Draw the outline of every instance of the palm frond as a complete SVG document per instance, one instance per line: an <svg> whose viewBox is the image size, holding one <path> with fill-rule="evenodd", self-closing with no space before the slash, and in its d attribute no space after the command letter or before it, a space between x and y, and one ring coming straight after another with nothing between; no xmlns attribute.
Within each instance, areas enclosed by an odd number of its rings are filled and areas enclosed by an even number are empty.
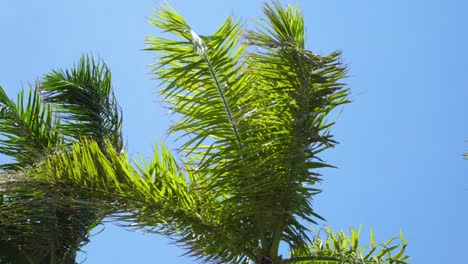
<svg viewBox="0 0 468 264"><path fill-rule="evenodd" d="M361 264L378 264L376 263L388 264L395 263L406 264L409 257L406 253L407 243L404 238L402 232L400 232L400 237L390 239L383 243L376 244L374 232L371 229L370 236L370 240L369 245L361 246L360 244L361 226L357 231L351 227L348 235L344 231L334 232L327 226L324 237L317 233L317 237L312 244L309 252L292 252L290 259L284 260L284 263L319 264L333 264L338 263Z"/></svg>
<svg viewBox="0 0 468 264"><path fill-rule="evenodd" d="M324 58L304 49L303 19L297 8L284 8L276 1L273 6L265 5L266 22L258 31L247 34L246 43L252 46L252 50L240 42L245 28L229 17L214 34L209 36L198 36L174 10L163 6L156 14L151 23L165 32L173 32L177 39L151 37L147 39L148 50L156 51L160 59L153 65L155 74L165 83L161 91L171 110L180 117L170 131L183 140L182 150L188 159L189 169L200 175L203 188L219 198L221 211L232 217L220 223L228 230L232 226L242 226L246 232L241 234L233 229L230 237L242 237L240 244L255 255L260 247L263 255L276 255L280 239L294 247L307 247L307 230L296 217L312 222L322 218L312 209L310 198L321 190L311 186L320 179L317 169L330 166L317 159L317 154L335 144L329 132L332 123L327 123L326 118L335 107L347 102L347 90L337 81L345 75L345 67L338 62L338 52ZM236 259L232 255L229 261Z"/></svg>
<svg viewBox="0 0 468 264"><path fill-rule="evenodd" d="M154 36L146 38L148 45L147 50L155 51L160 56L158 61L153 65L155 73L161 81L167 84L161 92L172 111L183 115L182 119L173 126L171 132L181 132L181 137L188 138L181 149L189 154L207 153L196 148L205 148L204 142L223 139L227 136L238 144L239 140L236 136L237 130L235 122L232 118L232 100L229 95L225 95L227 88L239 81L238 71L243 47L238 46L243 28L241 24L228 18L213 35L199 37L187 24L180 15L168 6L163 6L150 22L165 31L170 32L180 38L175 40ZM223 137L216 137L216 134L223 134ZM213 156L213 153L208 152L208 156ZM208 131L217 130L210 134Z"/></svg>
<svg viewBox="0 0 468 264"><path fill-rule="evenodd" d="M19 249L21 254L38 261L55 260L59 262L75 258L76 251L86 242L89 231L101 221L106 210L100 205L93 203L93 197L85 192L78 192L58 183L48 184L51 179L43 181L30 174L14 181L3 182L3 175L10 175L9 170L34 171L36 167L41 167L43 162L55 155L61 156L70 153L70 144L80 140L82 136L93 137L104 150L105 142L110 142L118 152L122 148L121 135L121 115L120 110L111 90L111 77L106 65L100 62L95 62L93 58L84 56L76 67L68 72L58 70L46 75L43 83L39 83L25 95L24 91L20 92L16 103L10 100L0 88L0 153L13 157L15 163L1 165L2 172L0 184L0 196L2 200L0 207L0 218L8 221L0 224L2 243L6 241L10 247ZM79 187L75 190L83 191ZM74 162L80 162L78 158Z"/></svg>
<svg viewBox="0 0 468 264"><path fill-rule="evenodd" d="M82 137L90 137L96 140L103 147L106 140L110 141L119 151L122 147L121 130L121 111L112 91L111 82L111 74L106 64L100 60L96 61L92 56L83 56L78 63L70 70L55 70L45 75L40 87L42 95L47 103L51 105L61 120L58 130L69 142L78 140Z"/></svg>
<svg viewBox="0 0 468 264"><path fill-rule="evenodd" d="M102 205L89 199L85 193L76 188L44 182L28 176L22 172L2 171L0 177L0 261L13 256L18 263L53 263L53 259L61 263L66 260L75 259L76 251L86 243L89 231L98 224L103 215ZM27 262L28 258L33 262ZM24 262L19 261L24 258Z"/></svg>
<svg viewBox="0 0 468 264"><path fill-rule="evenodd" d="M22 168L33 165L38 159L50 153L60 142L60 138L55 130L57 123L50 108L43 103L41 95L37 89L29 88L26 94L24 90L19 92L16 102L10 100L1 86L0 88L0 153L12 157L15 162L0 165L0 169L16 170Z"/></svg>
<svg viewBox="0 0 468 264"><path fill-rule="evenodd" d="M105 214L117 220L126 222L125 227L162 234L171 238L177 243L190 249L191 252L201 252L206 253L205 260L223 260L224 256L242 250L232 247L223 247L233 243L227 235L224 228L219 226L219 222L225 220L221 218L217 199L198 188L194 176L184 172L177 164L167 148L163 145L155 148L154 159L149 162L143 161L136 163L136 169L130 164L126 155L117 152L110 144L106 144L107 148L104 152L98 143L93 140L83 139L79 142L73 143L71 151L59 151L56 155L50 156L43 160L35 169L28 172L29 179L47 183L55 188L59 186L66 186L86 195L81 201L88 201L92 204L103 205ZM222 256L216 256L209 250L211 246L215 248L210 250L219 253L221 249L227 252ZM203 242L204 247L200 247L200 243L191 243L194 237ZM222 244L214 243L221 239L230 242Z"/></svg>
<svg viewBox="0 0 468 264"><path fill-rule="evenodd" d="M240 238L232 235L235 231L243 230L245 227L219 225L236 214L226 215L220 208L218 199L209 193L205 192L197 181L197 177L179 167L167 148L164 144L155 147L154 159L148 162L143 160L135 164L135 168L130 164L126 155L119 153L109 145L105 151L93 140L83 139L79 142L74 143L71 152L61 151L55 155L45 158L36 169L29 172L29 177L34 180L43 181L53 185L63 185L85 192L88 198L92 201L107 205L106 214L117 220L126 222L126 227L165 235L175 240L177 244L187 248L191 252L198 252L194 256L204 255L203 259L215 261L238 258L246 264L246 256L242 257L241 251L245 255L245 247L236 247L243 245L237 242ZM221 256L214 254L222 252Z"/></svg>
<svg viewBox="0 0 468 264"><path fill-rule="evenodd" d="M252 113L247 105L255 96L248 93L250 76L243 74L243 56L246 46L239 43L244 30L242 24L229 17L216 32L209 36L198 36L174 10L168 7L162 7L155 15L151 23L166 32L173 32L178 39L174 40L160 37L148 37L148 50L155 51L161 56L154 66L154 73L166 84L161 92L165 97L165 101L174 113L180 114L181 118L170 130L184 140L181 149L185 154L190 172L201 177L199 181L203 190L218 198L223 204L218 210L223 220L219 222L224 231L225 236L220 237L207 244L208 241L196 236L186 243L193 245L198 244L200 249L191 252L206 252L213 252L212 256L226 256L225 261L231 261L242 255L242 251L248 250L250 255L255 255L256 237L255 221L250 214L239 214L240 208L232 198L228 203L226 198L235 196L233 190L238 187L219 184L220 179L237 175L239 178L239 168L246 176L250 167L243 168L239 163L247 153L248 147L244 143L246 133L240 130L240 119ZM245 230L243 237L238 234L239 230ZM223 238L228 236L231 244ZM225 248L231 248L231 253Z"/></svg>
<svg viewBox="0 0 468 264"><path fill-rule="evenodd" d="M279 195L269 197L284 213L277 214L277 226L284 230L282 234L275 233L275 240L284 239L294 248L306 246L303 241L307 241L306 228L294 219L298 217L314 224L316 218L322 218L313 211L310 198L321 191L313 187L316 182L321 180L317 169L332 166L321 161L317 155L324 150L333 147L336 143L329 132L333 122L326 121L334 108L347 102L348 91L339 80L345 77L346 67L339 62L339 53L335 52L327 56L321 56L305 49L303 16L298 8L293 6L282 7L278 0L271 4L266 4L264 8L265 19L260 23L255 31L248 31L247 42L255 52L251 52L247 61L248 66L256 77L256 84L266 90L265 94L275 103L274 108L277 114L283 117L275 135L271 140L276 143L263 151L270 157L268 164L273 164L276 178L270 178L268 182L276 181L278 187L270 191Z"/></svg>

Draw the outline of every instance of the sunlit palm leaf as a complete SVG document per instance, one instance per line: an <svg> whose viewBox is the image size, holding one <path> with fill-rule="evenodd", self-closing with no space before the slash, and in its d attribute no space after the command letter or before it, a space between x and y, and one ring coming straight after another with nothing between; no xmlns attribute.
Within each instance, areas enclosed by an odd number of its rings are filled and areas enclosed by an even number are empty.
<svg viewBox="0 0 468 264"><path fill-rule="evenodd" d="M364 246L360 245L361 241L360 235L361 233L361 228L358 230L351 228L348 235L344 231L334 232L327 227L324 235L318 234L310 249L307 253L303 252L292 252L290 259L283 262L286 263L315 264L336 264L340 263L359 264L389 264L393 263L406 264L409 257L406 253L407 243L400 231L399 244L396 238L389 239L384 243L376 244L373 231L370 232L370 240L369 245Z"/></svg>
<svg viewBox="0 0 468 264"><path fill-rule="evenodd" d="M220 226L220 222L228 219L221 219L218 202L215 197L205 194L202 190L197 188L196 180L194 176L181 170L168 150L164 145L155 148L154 159L149 162L142 161L136 164L137 170L130 164L127 157L117 152L110 145L105 152L95 141L82 140L74 144L71 152L61 152L44 160L38 168L29 174L33 179L50 182L48 184L63 184L86 192L91 198L100 199L101 204L109 205L106 213L116 219L128 223L127 227L134 229L141 229L166 235L182 245L188 247L193 252L202 252L206 254L205 260L222 260L224 256L215 257L214 252L226 251L223 255L230 255L243 250L235 247L238 237L230 237L225 227ZM202 236L203 245L212 245L213 249L191 242L196 236ZM215 244L220 238L230 242L220 245ZM229 214L223 217L228 218Z"/></svg>
<svg viewBox="0 0 468 264"><path fill-rule="evenodd" d="M195 151L208 140L231 140L236 142L235 134L232 130L236 126L229 118L226 111L231 111L230 106L234 102L228 101L227 106L222 104L224 99L229 100L231 96L220 96L218 84L222 85L225 90L230 86L235 84L241 76L237 75L243 48L237 49L242 31L241 25L229 18L223 24L212 36L198 38L178 13L168 7L162 7L159 13L155 13L156 19L151 20L152 24L183 38L174 40L158 37L148 37L147 42L150 46L146 49L156 51L161 57L155 65L155 74L157 74L162 82L167 83L166 87L161 91L173 112L183 114L182 119L172 128L173 132L180 131L183 137L188 137L192 140L187 140L182 149L188 153ZM218 80L213 79L213 74L204 57L205 53L199 54L195 51L204 51L199 47L204 45L202 38L206 43L208 50L207 58L212 62L212 68ZM215 155L205 151L199 151L215 157ZM223 137L216 137L216 134L223 134ZM229 91L220 91L228 94ZM229 135L233 138L226 139ZM211 130L217 130L210 134ZM218 146L222 143L214 143Z"/></svg>
<svg viewBox="0 0 468 264"><path fill-rule="evenodd" d="M280 239L294 247L306 247L307 235L306 230L296 218L298 216L310 222L319 217L312 209L309 198L320 191L312 186L319 178L316 169L329 166L315 159L317 153L332 146L334 142L328 132L330 125L325 118L333 108L346 102L347 91L337 81L344 76L344 67L338 63L336 53L324 58L304 50L303 19L298 10L290 7L286 9L276 3L264 9L267 19L266 32L249 33L247 43L256 47L247 53L246 46L239 43L244 31L242 26L228 18L213 35L198 37L181 17L172 8L162 7L156 14L152 24L180 38L176 40L159 37L148 38L149 50L155 50L161 57L156 63L154 73L166 84L161 92L172 111L179 114L180 118L170 130L183 140L182 149L189 161L190 168L203 178L200 188L215 194L220 202L220 211L229 216L221 221L230 237L239 237L242 250L225 257L227 261L234 261L236 254L273 255L277 253ZM203 240L198 236L192 239L194 243L204 244ZM276 39L274 45L261 39L269 40L269 35ZM225 241L218 241L219 246L229 244ZM213 253L222 256L224 251ZM238 232L242 226L246 232Z"/></svg>
<svg viewBox="0 0 468 264"><path fill-rule="evenodd" d="M167 84L161 92L172 111L181 114L181 119L172 127L171 132L175 133L184 141L181 149L187 157L188 170L199 177L197 183L206 196L218 196L217 201L225 201L233 186L214 185L214 178L228 177L233 173L238 173L231 167L244 156L243 140L240 135L238 119L248 111L239 107L242 101L248 101L246 90L249 82L241 72L243 67L242 55L246 47L239 44L243 30L242 25L228 18L213 35L198 37L179 15L169 7L162 7L156 14L152 24L179 37L175 40L158 37L147 38L148 49L158 52L160 58L154 66L155 72L161 80ZM216 258L228 261L250 254L255 254L254 249L257 245L253 242L256 232L253 222L249 220L250 215L238 214L239 207L228 204L220 204L207 216L220 225L223 235L213 236L205 230L193 230L189 233L184 233L180 241L186 244L194 255L207 259ZM240 229L245 236L237 235ZM225 164L225 170L219 170Z"/></svg>

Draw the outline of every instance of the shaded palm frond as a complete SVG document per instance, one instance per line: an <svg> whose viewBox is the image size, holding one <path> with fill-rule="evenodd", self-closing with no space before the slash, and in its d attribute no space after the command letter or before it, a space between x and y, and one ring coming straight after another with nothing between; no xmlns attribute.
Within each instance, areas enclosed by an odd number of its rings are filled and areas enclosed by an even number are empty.
<svg viewBox="0 0 468 264"><path fill-rule="evenodd" d="M61 120L58 130L62 136L70 142L78 140L82 137L90 137L95 139L103 147L106 140L110 141L118 150L122 149L121 128L121 111L113 94L111 86L111 74L106 64L100 60L96 61L92 56L83 56L78 63L70 70L55 70L45 75L40 87L43 96L47 103L51 105Z"/></svg>
<svg viewBox="0 0 468 264"><path fill-rule="evenodd" d="M364 246L360 245L361 226L358 230L351 228L348 235L344 231L334 232L328 227L325 230L325 237L318 235L308 252L298 252L292 251L290 259L285 260L284 263L319 264L336 264L340 263L359 264L378 264L376 263L388 264L397 263L402 264L406 264L409 257L406 253L407 244L401 231L399 236L400 243L397 243L398 238L393 238L388 240L384 243L380 243L376 244L374 232L371 229L370 236L370 240L369 245Z"/></svg>
<svg viewBox="0 0 468 264"><path fill-rule="evenodd" d="M0 86L0 153L13 158L15 162L0 165L0 169L16 170L32 165L40 158L51 153L50 152L62 141L56 131L57 122L54 118L51 110L47 105L43 103L42 98L37 89L29 88L26 94L24 90L19 92L16 103L9 98Z"/></svg>
<svg viewBox="0 0 468 264"><path fill-rule="evenodd" d="M28 93L20 92L16 103L9 100L4 91L0 88L0 153L13 157L14 163L1 165L2 170L20 170L29 177L19 177L13 182L3 180L3 175L10 175L10 171L2 171L0 186L0 196L2 200L0 207L0 218L7 221L0 224L1 237L0 242L8 244L9 248L16 249L18 253L38 261L55 261L59 262L74 261L77 250L86 242L89 231L101 221L106 211L102 205L95 204L93 196L77 187L76 191L61 183L56 182L51 185L24 171L34 171L36 167L41 167L43 161L55 155L70 154L70 144L80 140L81 136L93 137L104 150L105 142L109 141L116 150L120 151L122 147L121 136L121 113L110 87L111 75L106 65L101 62L95 62L92 57L83 56L79 64L73 69L69 71L58 70L46 75L43 82L36 85L35 89L30 89ZM74 162L81 162L78 158Z"/></svg>
<svg viewBox="0 0 468 264"><path fill-rule="evenodd" d="M84 192L78 192L76 188L56 184L52 185L46 182L33 179L22 172L2 171L0 175L0 261L12 257L16 259L17 263L64 263L74 259L77 250L88 242L88 232L97 225L102 217L101 206L88 199Z"/></svg>

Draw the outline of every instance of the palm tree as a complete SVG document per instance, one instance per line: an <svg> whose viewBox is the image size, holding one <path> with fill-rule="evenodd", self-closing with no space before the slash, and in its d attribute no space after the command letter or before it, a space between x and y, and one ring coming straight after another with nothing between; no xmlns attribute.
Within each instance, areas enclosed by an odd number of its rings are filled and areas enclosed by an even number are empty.
<svg viewBox="0 0 468 264"><path fill-rule="evenodd" d="M324 234L311 232L309 226L323 219L313 208L312 201L315 195L321 192L316 183L322 179L318 170L332 166L319 158L319 154L337 144L330 131L335 121L329 121L338 107L348 102L349 91L341 81L346 75L346 67L339 60L340 52L322 56L305 49L303 16L296 6L283 7L278 1L264 6L264 17L254 30L247 30L243 23L229 17L212 35L198 36L178 13L167 5L160 6L150 23L175 37L147 37L147 49L159 54L152 71L164 85L161 91L165 103L178 118L169 131L180 141L179 153L175 156L163 142L155 144L153 159L130 162L120 142L120 114L109 89L110 79L102 80L107 70L92 71L93 66L82 66L70 73L54 72L40 85L45 104L32 120L47 121L36 134L49 136L37 141L45 148L34 149L35 156L23 164L23 156L13 156L6 144L2 153L12 156L17 162L8 165L6 175L15 175L6 185L42 183L45 188L67 188L70 202L95 205L98 217L83 217L94 224L105 214L125 223L130 227L168 236L185 249L187 253L202 261L220 263L406 263L406 243L401 235L400 246L392 240L376 245L371 231L370 247L359 247L359 231L352 229L349 234L326 229ZM28 145L20 150L29 150L33 140L22 134L14 134L15 121L9 121L10 131L3 134ZM92 85L75 85L75 75L82 76ZM290 248L289 256L281 256L280 245ZM101 100L94 101L94 93L99 93ZM79 65L95 65L85 60ZM7 205L13 196L7 193Z"/></svg>

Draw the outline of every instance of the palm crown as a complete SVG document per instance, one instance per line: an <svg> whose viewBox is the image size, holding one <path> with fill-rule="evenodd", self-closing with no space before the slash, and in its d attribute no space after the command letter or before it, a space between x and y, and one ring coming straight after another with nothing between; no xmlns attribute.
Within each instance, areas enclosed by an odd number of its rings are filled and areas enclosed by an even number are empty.
<svg viewBox="0 0 468 264"><path fill-rule="evenodd" d="M105 67L85 57L73 71L55 71L45 77L38 90L30 93L29 117L22 117L21 111L2 93L2 134L8 138L0 145L2 153L14 157L16 162L4 165L6 169L18 169L24 176L20 182L38 181L48 186L71 186L102 214L110 215L135 227L166 235L187 249L187 253L206 261L233 263L378 263L405 263L405 241L399 250L389 242L376 247L372 239L368 253L358 246L359 233L352 230L350 235L328 231L325 238L313 238L308 226L323 218L313 210L312 198L321 191L315 184L322 179L318 169L332 166L321 160L317 155L336 144L330 132L334 121L329 121L335 108L348 102L348 90L342 82L347 69L339 60L339 51L323 57L305 49L303 16L296 6L283 7L278 1L264 6L265 17L254 30L249 30L240 22L229 17L212 35L198 36L178 13L166 5L157 10L151 24L175 37L171 38L151 36L147 38L147 49L159 55L152 67L154 73L163 84L161 91L165 103L178 118L170 129L180 143L180 158L175 158L163 143L155 145L154 159L130 163L122 148L120 111L110 89L110 75ZM284 260L279 251L280 243L285 243L291 250L290 258ZM21 118L29 120L24 133L16 132L15 126ZM99 206L102 200L107 201L106 206ZM100 220L97 216L88 219Z"/></svg>

